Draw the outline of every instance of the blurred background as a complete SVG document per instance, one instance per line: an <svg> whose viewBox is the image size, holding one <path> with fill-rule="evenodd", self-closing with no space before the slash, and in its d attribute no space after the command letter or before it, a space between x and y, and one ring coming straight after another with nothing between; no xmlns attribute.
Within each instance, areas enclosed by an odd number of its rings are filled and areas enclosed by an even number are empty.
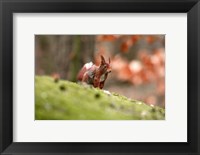
<svg viewBox="0 0 200 155"><path fill-rule="evenodd" d="M100 60L100 55L103 55L107 63L109 58L111 59L111 63L112 71L109 75L106 81L103 89L123 95L133 99L144 101L146 103L152 105L156 105L161 107L165 107L165 35L35 35L35 69L36 75L47 75L75 82L77 82L76 78L78 73L85 63L92 62L99 66Z"/></svg>

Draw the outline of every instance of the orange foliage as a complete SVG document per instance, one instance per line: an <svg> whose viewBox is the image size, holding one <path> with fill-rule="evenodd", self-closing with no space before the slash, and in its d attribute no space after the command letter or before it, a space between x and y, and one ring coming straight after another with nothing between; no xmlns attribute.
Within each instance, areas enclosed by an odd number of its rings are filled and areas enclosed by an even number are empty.
<svg viewBox="0 0 200 155"><path fill-rule="evenodd" d="M136 43L141 37L140 35L135 35L131 36L131 38L132 44Z"/></svg>
<svg viewBox="0 0 200 155"><path fill-rule="evenodd" d="M146 36L145 38L148 43L150 44L154 42L155 41L155 37L153 36Z"/></svg>
<svg viewBox="0 0 200 155"><path fill-rule="evenodd" d="M98 35L97 40L98 41L115 41L118 37L118 35Z"/></svg>
<svg viewBox="0 0 200 155"><path fill-rule="evenodd" d="M146 83L159 80L162 78L164 78L165 71L164 64L164 55L162 50L159 50L152 54L148 54L147 52L141 51L139 54L139 61L137 60L133 60L130 62L127 61L118 56L115 57L112 61L112 67L114 71L116 71L118 76L117 77L121 80L126 80L132 83L137 85L139 84ZM164 86L159 83L159 91L162 91L164 87Z"/></svg>
<svg viewBox="0 0 200 155"><path fill-rule="evenodd" d="M126 53L127 52L128 52L129 47L127 43L125 42L123 43L122 43L120 48L122 52Z"/></svg>

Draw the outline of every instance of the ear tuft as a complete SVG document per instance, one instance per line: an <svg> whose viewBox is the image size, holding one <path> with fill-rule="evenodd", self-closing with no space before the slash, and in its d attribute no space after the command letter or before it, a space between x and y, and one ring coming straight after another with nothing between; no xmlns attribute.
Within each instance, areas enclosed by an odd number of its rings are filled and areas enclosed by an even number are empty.
<svg viewBox="0 0 200 155"><path fill-rule="evenodd" d="M101 54L101 64L105 64L105 60L103 56Z"/></svg>

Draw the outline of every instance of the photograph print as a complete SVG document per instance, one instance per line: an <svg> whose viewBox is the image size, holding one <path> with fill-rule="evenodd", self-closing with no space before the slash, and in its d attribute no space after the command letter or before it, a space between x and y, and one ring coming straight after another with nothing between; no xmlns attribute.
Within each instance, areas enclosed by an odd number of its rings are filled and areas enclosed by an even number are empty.
<svg viewBox="0 0 200 155"><path fill-rule="evenodd" d="M165 120L165 35L132 34L128 35L118 34L103 34L99 35L35 35L35 120Z"/></svg>

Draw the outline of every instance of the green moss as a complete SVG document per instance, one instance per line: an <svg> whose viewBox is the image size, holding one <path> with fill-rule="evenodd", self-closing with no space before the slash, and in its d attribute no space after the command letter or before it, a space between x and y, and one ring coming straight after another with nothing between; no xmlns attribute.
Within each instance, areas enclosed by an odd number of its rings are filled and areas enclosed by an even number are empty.
<svg viewBox="0 0 200 155"><path fill-rule="evenodd" d="M165 119L165 110L161 108L157 107L153 107L146 104L140 101L129 99L124 96L115 93L107 94L102 90L91 87L87 85L82 85L68 81L60 80L56 83L51 77L43 76L37 76L35 79L35 119L38 120L138 120L142 119L153 120L161 120Z"/></svg>

